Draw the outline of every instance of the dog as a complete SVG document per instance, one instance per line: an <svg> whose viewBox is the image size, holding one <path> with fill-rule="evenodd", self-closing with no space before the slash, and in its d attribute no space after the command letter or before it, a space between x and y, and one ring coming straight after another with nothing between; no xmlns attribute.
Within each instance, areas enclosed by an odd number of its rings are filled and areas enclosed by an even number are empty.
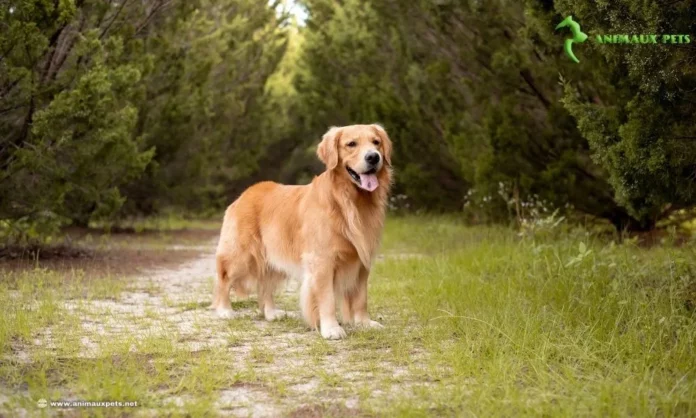
<svg viewBox="0 0 696 418"><path fill-rule="evenodd" d="M255 184L246 190L226 210L216 253L217 277L211 307L223 318L233 316L230 301L230 289L242 298L256 289L260 309L266 320L274 320L287 314L275 307L273 296L276 287L287 278L301 279L300 307L304 319L311 328L318 329L324 339L343 339L347 334L336 318L336 302L341 301L342 323L360 326L383 327L380 323L372 320L368 314L367 299L368 278L381 238L392 177L392 143L384 128L377 124L333 127L325 134L317 148L317 155L327 168L308 185L283 185L268 181Z"/></svg>

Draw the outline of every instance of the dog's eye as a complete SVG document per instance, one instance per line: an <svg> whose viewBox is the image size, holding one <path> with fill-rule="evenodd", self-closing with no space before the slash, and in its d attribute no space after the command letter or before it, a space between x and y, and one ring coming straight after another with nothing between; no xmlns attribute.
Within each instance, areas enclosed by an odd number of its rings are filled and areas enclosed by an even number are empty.
<svg viewBox="0 0 696 418"><path fill-rule="evenodd" d="M374 145L378 146L380 144L379 140L374 140L372 141Z"/></svg>
<svg viewBox="0 0 696 418"><path fill-rule="evenodd" d="M346 144L348 147L352 147L351 148L356 146L358 144L354 141L352 141Z"/></svg>

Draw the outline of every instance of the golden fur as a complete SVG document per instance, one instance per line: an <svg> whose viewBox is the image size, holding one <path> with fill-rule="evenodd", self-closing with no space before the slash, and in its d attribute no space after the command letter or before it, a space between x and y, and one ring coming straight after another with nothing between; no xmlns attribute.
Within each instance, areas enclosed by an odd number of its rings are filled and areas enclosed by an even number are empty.
<svg viewBox="0 0 696 418"><path fill-rule="evenodd" d="M272 292L288 276L302 280L300 300L303 317L310 326L320 328L323 337L333 339L343 338L346 334L336 320L336 298L342 301L342 322L370 326L382 326L369 318L367 310L367 280L380 241L391 180L391 140L380 125L353 125L332 128L325 134L317 149L317 155L326 165L326 170L306 186L291 186L268 182L261 182L247 189L226 211L216 256L217 274L212 307L223 317L231 316L230 288L242 297L256 288L260 308L269 321L285 313L275 309ZM346 166L358 175L364 172L366 154L380 153L381 162L375 174L379 186L371 192L364 189L359 180L353 180Z"/></svg>

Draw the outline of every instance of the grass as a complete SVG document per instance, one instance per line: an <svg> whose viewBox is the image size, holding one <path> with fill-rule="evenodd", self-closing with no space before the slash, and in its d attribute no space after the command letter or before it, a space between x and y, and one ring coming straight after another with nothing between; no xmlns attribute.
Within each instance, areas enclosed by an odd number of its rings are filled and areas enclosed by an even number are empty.
<svg viewBox="0 0 696 418"><path fill-rule="evenodd" d="M138 234L149 231L156 231L161 232L187 230L219 230L220 222L220 214L216 214L205 218L194 218L184 217L176 213L170 213L154 217L126 219L114 225L106 223L94 223L89 226L95 229L100 229L107 230L111 229L124 230L129 230Z"/></svg>
<svg viewBox="0 0 696 418"><path fill-rule="evenodd" d="M185 277L183 283L197 284L180 296L169 290L160 302L122 313L131 295L146 288L150 294L166 293L162 284L83 275L68 281L55 271L5 272L0 280L0 335L0 394L7 393L0 411L37 413L36 399L136 400L142 409L75 409L77 415L157 414L199 416L224 414L245 415L301 415L306 411L324 411L325 415L428 416L696 416L696 243L644 248L627 239L620 245L564 224L521 236L508 228L470 227L448 218L410 217L388 220L381 257L373 272L370 284L370 311L387 326L382 330L350 329L347 340L327 343L294 318L266 324L255 311L255 300L233 303L240 316L228 321L215 320L206 309L211 277ZM282 294L278 302L283 309L297 311L297 295Z"/></svg>

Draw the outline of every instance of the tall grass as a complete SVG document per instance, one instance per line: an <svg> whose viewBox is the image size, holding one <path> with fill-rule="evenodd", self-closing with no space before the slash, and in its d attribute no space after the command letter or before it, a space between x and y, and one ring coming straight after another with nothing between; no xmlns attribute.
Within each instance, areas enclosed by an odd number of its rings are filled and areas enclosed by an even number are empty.
<svg viewBox="0 0 696 418"><path fill-rule="evenodd" d="M421 412L458 412L476 415L606 415L617 416L694 415L696 411L696 332L694 306L696 287L696 248L692 245L644 249L631 244L619 245L595 238L583 231L553 231L522 237L510 230L495 228L472 228L443 219L401 218L389 223L384 252L407 248L415 252L421 250L425 257L405 259L392 258L379 266L373 288L378 299L395 311L403 312L402 319L412 315L421 348L430 354L434 390L405 394L400 403L405 415Z"/></svg>

